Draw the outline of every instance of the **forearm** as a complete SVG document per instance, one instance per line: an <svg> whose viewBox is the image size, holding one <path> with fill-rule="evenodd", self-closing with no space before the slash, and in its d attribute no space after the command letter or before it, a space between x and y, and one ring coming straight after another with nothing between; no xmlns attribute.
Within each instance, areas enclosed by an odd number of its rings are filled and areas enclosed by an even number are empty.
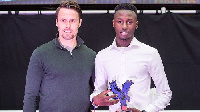
<svg viewBox="0 0 200 112"><path fill-rule="evenodd" d="M156 112L164 110L164 108L166 108L169 104L170 101L172 97L172 93L171 90L167 90L163 92L158 95L157 96L157 97L152 103L148 105L145 109L147 112Z"/></svg>
<svg viewBox="0 0 200 112"><path fill-rule="evenodd" d="M37 53L39 52L34 52L32 56L31 57L28 68L27 72L26 81L25 92L24 99L23 103L24 101L23 110L25 112L35 112L36 110L38 99L39 92L42 78L44 73L43 74L43 70L42 67L43 69L41 62Z"/></svg>
<svg viewBox="0 0 200 112"><path fill-rule="evenodd" d="M36 103L35 98L29 98L26 94L24 98L23 112L36 112Z"/></svg>
<svg viewBox="0 0 200 112"><path fill-rule="evenodd" d="M23 108L23 112L35 112L36 110L38 100L39 96L38 97L39 93L39 90L40 86L39 88L39 83L38 81L34 81L34 80L33 76L31 79L29 75L27 75L26 85L25 88L24 103Z"/></svg>

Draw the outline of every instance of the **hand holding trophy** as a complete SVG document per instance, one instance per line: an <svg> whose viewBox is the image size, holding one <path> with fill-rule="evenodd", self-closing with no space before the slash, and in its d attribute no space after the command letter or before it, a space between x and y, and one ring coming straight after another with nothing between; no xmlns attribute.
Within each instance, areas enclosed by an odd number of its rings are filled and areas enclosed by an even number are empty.
<svg viewBox="0 0 200 112"><path fill-rule="evenodd" d="M127 110L127 106L126 101L127 99L129 103L130 101L130 97L128 96L128 92L131 85L134 84L131 80L129 81L128 79L122 86L122 90L119 88L118 87L116 83L116 79L115 81L113 81L109 83L110 85L111 90L114 94L118 94L119 95L115 98L119 98L120 99L121 107L122 110Z"/></svg>

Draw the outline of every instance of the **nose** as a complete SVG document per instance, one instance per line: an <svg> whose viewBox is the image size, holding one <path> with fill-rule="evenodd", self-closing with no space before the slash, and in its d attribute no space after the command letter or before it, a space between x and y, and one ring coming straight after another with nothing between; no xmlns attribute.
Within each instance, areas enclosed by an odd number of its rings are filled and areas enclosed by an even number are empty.
<svg viewBox="0 0 200 112"><path fill-rule="evenodd" d="M128 27L126 23L124 22L122 25L123 30L124 29L128 29L126 28Z"/></svg>
<svg viewBox="0 0 200 112"><path fill-rule="evenodd" d="M66 23L66 28L70 28L71 25L69 21L67 22Z"/></svg>

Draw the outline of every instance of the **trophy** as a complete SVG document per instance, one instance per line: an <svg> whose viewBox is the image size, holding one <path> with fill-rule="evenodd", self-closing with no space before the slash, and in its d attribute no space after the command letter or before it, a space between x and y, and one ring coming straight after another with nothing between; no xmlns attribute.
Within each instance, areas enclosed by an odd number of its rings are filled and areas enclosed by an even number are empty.
<svg viewBox="0 0 200 112"><path fill-rule="evenodd" d="M116 79L115 81L109 82L111 90L114 94L118 94L118 97L117 95L116 99L119 98L120 99L121 107L122 110L127 110L127 109L126 105L127 106L126 101L127 99L129 103L130 101L130 96L129 98L128 93L130 86L134 83L130 80L131 81L127 80L123 85L122 83L122 90L119 88L118 87L116 83Z"/></svg>

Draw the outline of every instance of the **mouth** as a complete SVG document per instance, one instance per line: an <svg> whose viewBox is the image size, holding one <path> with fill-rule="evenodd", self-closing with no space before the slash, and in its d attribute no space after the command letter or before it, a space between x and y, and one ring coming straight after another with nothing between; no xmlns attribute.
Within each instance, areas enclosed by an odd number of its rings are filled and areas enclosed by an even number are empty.
<svg viewBox="0 0 200 112"><path fill-rule="evenodd" d="M128 32L124 31L121 31L120 34L123 35L128 35Z"/></svg>
<svg viewBox="0 0 200 112"><path fill-rule="evenodd" d="M71 31L67 30L63 31L66 33L71 33Z"/></svg>

